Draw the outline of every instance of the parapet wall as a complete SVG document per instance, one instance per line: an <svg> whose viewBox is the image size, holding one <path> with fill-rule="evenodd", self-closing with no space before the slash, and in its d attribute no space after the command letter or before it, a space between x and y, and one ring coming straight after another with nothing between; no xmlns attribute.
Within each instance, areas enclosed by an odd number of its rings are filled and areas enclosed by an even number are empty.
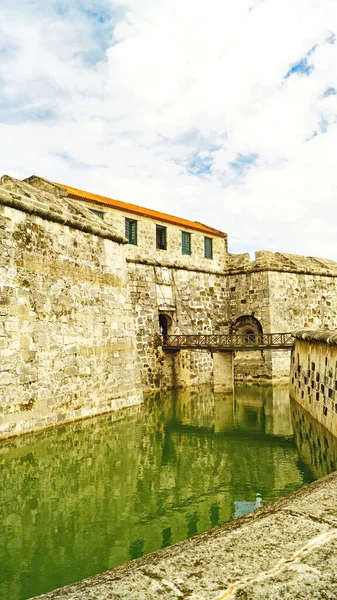
<svg viewBox="0 0 337 600"><path fill-rule="evenodd" d="M294 254L266 251L257 251L255 254L255 260L250 260L250 256L248 253L238 254L229 254L228 261L228 268L230 273L244 273L262 271L276 271L303 274L326 275L337 277L337 262L328 259L313 257L308 257Z"/></svg>
<svg viewBox="0 0 337 600"><path fill-rule="evenodd" d="M290 378L290 395L335 436L337 436L337 331L325 330L312 331L308 330L295 331L295 345L292 352Z"/></svg>
<svg viewBox="0 0 337 600"><path fill-rule="evenodd" d="M61 202L47 193L31 190L29 186L7 178L0 189L0 231L1 235L0 278L0 438L81 418L139 402L142 398L132 311L124 252L124 239L88 211L65 199Z"/></svg>
<svg viewBox="0 0 337 600"><path fill-rule="evenodd" d="M241 316L252 316L259 321L264 332L285 332L306 328L310 329L326 327L330 329L337 328L337 263L331 260L280 253L263 251L255 253L255 260L251 261L249 254L229 255L228 286L229 310L229 323L232 328ZM264 363L250 356L245 360L236 361L235 369L236 377L241 376L245 379L250 372L261 377L289 378L289 352L276 351L264 354ZM254 360L257 368L253 369L252 360Z"/></svg>
<svg viewBox="0 0 337 600"><path fill-rule="evenodd" d="M256 253L256 261L249 261L249 254L230 255L228 276L229 296L229 317L232 323L242 314L253 315L260 321L264 331L277 332L282 332L306 328L310 329L326 327L330 329L337 328L337 263L331 260L262 251Z"/></svg>

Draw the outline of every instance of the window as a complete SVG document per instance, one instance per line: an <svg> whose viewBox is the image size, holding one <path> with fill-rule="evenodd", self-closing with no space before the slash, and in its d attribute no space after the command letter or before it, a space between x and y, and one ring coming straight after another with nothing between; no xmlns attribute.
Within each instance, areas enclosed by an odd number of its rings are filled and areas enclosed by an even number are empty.
<svg viewBox="0 0 337 600"><path fill-rule="evenodd" d="M212 238L204 237L204 254L205 258L212 259L213 259L213 240Z"/></svg>
<svg viewBox="0 0 337 600"><path fill-rule="evenodd" d="M189 255L191 255L191 234L188 232L182 231L182 254Z"/></svg>
<svg viewBox="0 0 337 600"><path fill-rule="evenodd" d="M156 225L156 248L166 250L167 248L167 228L162 226Z"/></svg>
<svg viewBox="0 0 337 600"><path fill-rule="evenodd" d="M133 219L125 218L125 236L128 240L129 244L137 245L137 221Z"/></svg>
<svg viewBox="0 0 337 600"><path fill-rule="evenodd" d="M89 209L92 213L96 215L102 219L104 218L104 213L101 211L93 209Z"/></svg>

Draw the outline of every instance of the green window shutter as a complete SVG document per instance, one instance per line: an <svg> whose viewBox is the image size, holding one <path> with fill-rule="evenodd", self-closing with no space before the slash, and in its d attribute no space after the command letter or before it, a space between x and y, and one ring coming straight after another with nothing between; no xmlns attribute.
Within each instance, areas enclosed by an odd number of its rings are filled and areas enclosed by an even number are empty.
<svg viewBox="0 0 337 600"><path fill-rule="evenodd" d="M131 224L130 239L130 243L136 245L137 245L137 221L133 220Z"/></svg>
<svg viewBox="0 0 337 600"><path fill-rule="evenodd" d="M182 254L189 255L191 254L191 234L188 232L184 232L183 230L182 235Z"/></svg>
<svg viewBox="0 0 337 600"><path fill-rule="evenodd" d="M166 226L165 228L163 227L161 231L161 247L162 249L166 249Z"/></svg>
<svg viewBox="0 0 337 600"><path fill-rule="evenodd" d="M125 221L125 236L128 240L129 244L136 245L137 245L137 221L133 219L126 218Z"/></svg>
<svg viewBox="0 0 337 600"><path fill-rule="evenodd" d="M208 259L213 259L213 240L212 238L204 237L204 257Z"/></svg>
<svg viewBox="0 0 337 600"><path fill-rule="evenodd" d="M157 225L156 228L156 248L166 250L167 248L167 228L162 226Z"/></svg>

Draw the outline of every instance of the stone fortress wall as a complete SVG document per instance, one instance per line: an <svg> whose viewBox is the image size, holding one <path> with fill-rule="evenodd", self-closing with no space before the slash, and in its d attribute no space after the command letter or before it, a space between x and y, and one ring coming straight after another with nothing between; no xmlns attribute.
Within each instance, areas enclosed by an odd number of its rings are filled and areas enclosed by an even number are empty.
<svg viewBox="0 0 337 600"><path fill-rule="evenodd" d="M229 255L228 266L228 291L229 327L239 329L243 314L252 317L251 324L254 328L254 319L258 320L264 332L289 332L302 328L337 328L337 263L330 260L264 251L256 252L254 261L250 261L249 254ZM236 359L235 371L237 379L253 379L253 372L256 377L288 379L290 360L288 351L263 352L263 357L251 354L242 355ZM255 371L252 367L255 362Z"/></svg>
<svg viewBox="0 0 337 600"><path fill-rule="evenodd" d="M143 384L145 389L164 387L172 387L213 382L213 357L209 351L185 350L173 353L165 353L155 342L158 335L158 314L167 315L170 323L169 333L192 333L198 330L202 333L227 333L227 323L224 311L226 288L224 277L216 274L163 267L154 267L141 264L128 263L131 299L135 317L138 350L142 367Z"/></svg>
<svg viewBox="0 0 337 600"><path fill-rule="evenodd" d="M125 223L128 218L136 222L136 238L124 248L126 256L130 291L141 370L143 390L213 383L214 369L213 358L210 351L186 350L171 354L166 353L158 346L159 322L158 316L163 315L167 320L169 334L192 334L197 331L207 334L228 332L226 308L226 281L224 276L227 262L227 235L204 225L116 201L112 207L109 199L70 188L66 192L84 207L94 211L99 210L102 222L112 226L123 237L126 233ZM156 225L166 228L166 249L156 248ZM29 184L40 189L49 189L49 182L37 177L30 177ZM190 254L183 254L182 239L183 232L190 236ZM204 238L212 239L212 258L205 258Z"/></svg>
<svg viewBox="0 0 337 600"><path fill-rule="evenodd" d="M331 433L337 438L337 332L329 330L299 330L296 334L296 339L291 359L290 382L290 395L309 413Z"/></svg>
<svg viewBox="0 0 337 600"><path fill-rule="evenodd" d="M1 335L0 392L3 435L11 435L22 430L78 418L140 401L142 391L212 383L218 357L209 351L187 350L169 353L158 347L159 317L165 319L168 334L250 332L284 332L305 327L337 327L337 262L270 252L257 252L253 262L248 254L228 255L226 235L204 225L120 203L115 206L89 199L68 189L34 176L23 182L6 177L2 180L0 199L2 215L1 244ZM289 379L289 351L274 352L237 353L235 361L235 380ZM137 220L137 235L135 243L126 244L125 219ZM166 227L166 249L156 247L156 225ZM184 253L182 244L183 232L190 234L191 254ZM212 256L205 257L205 238L212 239Z"/></svg>
<svg viewBox="0 0 337 600"><path fill-rule="evenodd" d="M0 438L108 411L141 401L142 397L133 318L124 250L125 240L110 227L105 226L98 217L64 197L60 203L52 194L35 190L30 186L7 177L2 179L0 191L0 274Z"/></svg>
<svg viewBox="0 0 337 600"><path fill-rule="evenodd" d="M125 220L131 217L137 221L137 244L127 244L126 250L133 305L136 321L137 343L143 367L143 383L146 389L156 386L158 380L164 386L185 385L213 382L214 361L208 352L185 351L169 356L156 349L153 333L158 333L158 313L167 313L171 318L170 333L221 333L253 331L284 332L307 326L337 326L337 313L334 309L333 297L337 298L337 264L332 261L264 251L256 252L255 261L250 261L249 254L228 255L227 235L205 227L207 231L196 231L192 227L201 225L186 221L184 226L166 222L144 215L148 211L131 206L131 210L141 211L136 214L125 211L126 204L113 201L113 206L104 203L107 199L70 188L65 188L72 196L93 210L101 209L105 222L113 224L122 235L125 231ZM289 351L236 353L234 368L236 381L279 379L289 380ZM156 224L167 226L167 247L165 251L156 248ZM191 235L191 255L182 255L182 231L189 231ZM204 235L212 237L213 247L213 260L204 257ZM40 186L38 177L32 183Z"/></svg>

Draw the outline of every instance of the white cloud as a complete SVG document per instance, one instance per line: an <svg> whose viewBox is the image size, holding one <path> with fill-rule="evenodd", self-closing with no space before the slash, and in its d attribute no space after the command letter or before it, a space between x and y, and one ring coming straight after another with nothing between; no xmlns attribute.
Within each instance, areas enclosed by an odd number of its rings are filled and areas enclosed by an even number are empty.
<svg viewBox="0 0 337 600"><path fill-rule="evenodd" d="M335 0L263 0L208 0L170 0L59 0L4 0L0 9L1 34L0 51L0 126L2 171L21 177L36 173L48 178L207 223L228 232L232 251L269 249L337 258L335 239L337 179L335 164L337 140L337 94L324 95L326 90L337 88L337 7ZM301 65L307 66L307 73L301 71Z"/></svg>

